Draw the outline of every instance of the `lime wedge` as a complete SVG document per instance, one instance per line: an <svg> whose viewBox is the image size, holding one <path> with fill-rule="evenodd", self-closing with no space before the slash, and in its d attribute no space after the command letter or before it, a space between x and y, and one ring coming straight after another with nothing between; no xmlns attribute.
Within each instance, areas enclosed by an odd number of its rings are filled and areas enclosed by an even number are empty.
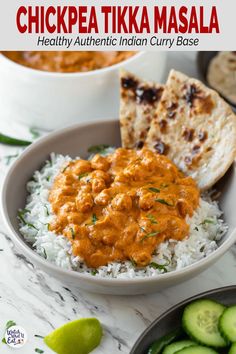
<svg viewBox="0 0 236 354"><path fill-rule="evenodd" d="M52 332L44 338L44 341L47 345L50 348L54 351L59 354L88 354L100 344L102 336L102 328L100 322L95 318L84 318L82 319L76 320L68 323L60 327Z"/></svg>

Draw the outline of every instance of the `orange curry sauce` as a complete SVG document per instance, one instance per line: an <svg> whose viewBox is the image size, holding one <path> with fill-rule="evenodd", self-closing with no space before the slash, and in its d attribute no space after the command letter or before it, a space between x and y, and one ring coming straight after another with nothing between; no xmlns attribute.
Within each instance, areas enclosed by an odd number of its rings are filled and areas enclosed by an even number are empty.
<svg viewBox="0 0 236 354"><path fill-rule="evenodd" d="M96 154L91 161L83 160L78 160L70 162L55 179L49 198L51 205L56 216L54 221L50 225L50 230L65 236L71 241L73 248L73 254L82 258L89 267L96 268L114 261L122 261L129 260L142 267L148 265L158 244L170 238L172 239L181 240L189 234L189 227L185 220L186 215L192 216L199 203L199 190L191 177L185 177L167 157L155 153L147 149L143 149L138 151L119 148L113 153L106 157Z"/></svg>

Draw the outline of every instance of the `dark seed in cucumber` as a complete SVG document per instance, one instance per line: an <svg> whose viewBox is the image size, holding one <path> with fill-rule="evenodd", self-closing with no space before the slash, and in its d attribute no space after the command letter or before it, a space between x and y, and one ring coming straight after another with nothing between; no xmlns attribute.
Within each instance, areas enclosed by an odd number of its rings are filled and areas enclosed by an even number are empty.
<svg viewBox="0 0 236 354"><path fill-rule="evenodd" d="M236 305L226 308L225 310L220 318L219 323L219 329L222 334L225 338L231 342L236 342Z"/></svg>
<svg viewBox="0 0 236 354"><path fill-rule="evenodd" d="M188 347L195 345L196 345L196 343L190 340L180 340L182 341L174 342L166 346L162 354L173 354L182 349Z"/></svg>
<svg viewBox="0 0 236 354"><path fill-rule="evenodd" d="M230 349L228 354L236 354L236 343L232 344L232 345Z"/></svg>
<svg viewBox="0 0 236 354"><path fill-rule="evenodd" d="M227 346L227 343L221 335L218 329L218 325L219 319L226 307L212 300L202 299L203 300L198 300L186 306L183 314L182 321L183 328L190 337L200 343L208 346L217 347L223 347Z"/></svg>
<svg viewBox="0 0 236 354"><path fill-rule="evenodd" d="M220 354L214 350L213 349L202 346L193 346L182 349L174 354Z"/></svg>
<svg viewBox="0 0 236 354"><path fill-rule="evenodd" d="M169 344L180 337L182 333L182 331L181 329L177 329L162 337L153 343L149 349L147 354L158 354L162 353L162 350Z"/></svg>

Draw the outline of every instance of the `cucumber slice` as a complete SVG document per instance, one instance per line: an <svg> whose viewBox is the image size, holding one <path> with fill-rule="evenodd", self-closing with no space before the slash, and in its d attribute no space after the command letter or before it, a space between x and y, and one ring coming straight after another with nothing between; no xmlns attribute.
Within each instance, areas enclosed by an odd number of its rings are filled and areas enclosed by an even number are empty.
<svg viewBox="0 0 236 354"><path fill-rule="evenodd" d="M202 346L193 346L182 349L174 354L218 354L215 350Z"/></svg>
<svg viewBox="0 0 236 354"><path fill-rule="evenodd" d="M232 344L232 345L230 349L228 354L236 354L236 343Z"/></svg>
<svg viewBox="0 0 236 354"><path fill-rule="evenodd" d="M182 349L188 347L195 345L196 345L196 343L190 340L184 340L176 342L175 342L171 344L166 346L162 354L173 354Z"/></svg>
<svg viewBox="0 0 236 354"><path fill-rule="evenodd" d="M226 307L212 300L203 299L201 300L197 300L187 305L184 311L182 319L182 324L184 329L189 336L201 344L214 347L223 347L227 346L227 342L222 338L218 329L218 322L220 317L225 309Z"/></svg>
<svg viewBox="0 0 236 354"><path fill-rule="evenodd" d="M236 342L236 305L230 307L225 310L220 318L219 323L219 329L222 334L225 338L231 342Z"/></svg>

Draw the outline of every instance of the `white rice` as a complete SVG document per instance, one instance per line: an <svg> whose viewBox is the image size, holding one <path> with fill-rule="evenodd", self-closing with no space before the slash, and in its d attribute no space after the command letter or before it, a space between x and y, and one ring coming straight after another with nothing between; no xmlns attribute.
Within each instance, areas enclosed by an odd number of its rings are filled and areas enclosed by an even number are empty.
<svg viewBox="0 0 236 354"><path fill-rule="evenodd" d="M198 208L192 217L187 217L187 222L190 226L190 236L182 241L170 240L159 245L152 259L153 265L140 269L136 268L130 261L122 262L114 262L99 268L95 271L87 267L79 257L73 256L71 244L66 237L62 235L58 235L48 230L48 225L55 217L52 212L51 206L48 200L49 192L53 184L54 178L71 159L69 156L56 155L52 153L51 158L40 171L35 172L33 178L27 185L27 189L29 193L25 209L20 211L21 216L20 221L20 232L28 243L32 245L33 249L40 255L49 261L65 269L74 270L78 272L89 273L96 276L111 278L124 278L147 277L183 268L196 262L204 258L217 249L218 243L227 231L227 226L223 221L221 212L216 201L211 201L209 196L202 197Z"/></svg>

